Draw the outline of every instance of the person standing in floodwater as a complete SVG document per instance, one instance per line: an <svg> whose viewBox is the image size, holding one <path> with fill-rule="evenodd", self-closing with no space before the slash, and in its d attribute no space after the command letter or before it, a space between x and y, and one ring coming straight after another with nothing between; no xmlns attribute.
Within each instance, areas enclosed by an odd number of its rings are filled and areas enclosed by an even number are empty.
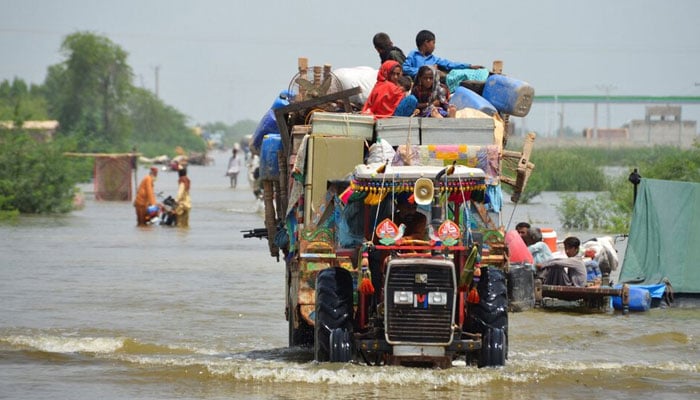
<svg viewBox="0 0 700 400"><path fill-rule="evenodd" d="M187 228L189 227L189 215L191 208L190 189L191 183L189 178L187 175L187 169L186 165L180 165L178 169L178 191L176 201L177 205L175 211L177 216L176 221L176 227Z"/></svg>
<svg viewBox="0 0 700 400"><path fill-rule="evenodd" d="M233 146L232 155L229 160L226 174L230 179L230 188L236 188L237 184L237 177L243 165L243 160L241 157L240 152L237 146Z"/></svg>
<svg viewBox="0 0 700 400"><path fill-rule="evenodd" d="M138 188L134 203L133 204L135 208L137 219L137 226L147 226L147 209L149 206L156 205L157 203L154 191L154 183L158 174L158 168L153 166L149 169L149 174L143 178Z"/></svg>

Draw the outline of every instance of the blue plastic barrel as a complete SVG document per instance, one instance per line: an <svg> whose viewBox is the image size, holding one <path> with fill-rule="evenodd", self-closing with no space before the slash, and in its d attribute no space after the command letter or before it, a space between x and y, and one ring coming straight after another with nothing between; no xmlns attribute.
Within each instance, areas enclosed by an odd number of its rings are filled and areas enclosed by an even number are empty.
<svg viewBox="0 0 700 400"><path fill-rule="evenodd" d="M629 289L629 311L648 311L651 307L651 295L649 290L640 287L630 286ZM622 300L620 296L613 296L612 301L614 309L618 310L622 310Z"/></svg>
<svg viewBox="0 0 700 400"><path fill-rule="evenodd" d="M485 83L483 93L483 97L488 101L500 112L519 117L523 117L528 114L534 98L534 88L527 83L504 75L494 74L488 77Z"/></svg>
<svg viewBox="0 0 700 400"><path fill-rule="evenodd" d="M264 136L262 142L260 168L260 175L262 179L278 179L280 174L278 160L278 153L282 148L281 138L280 134L268 134Z"/></svg>
<svg viewBox="0 0 700 400"><path fill-rule="evenodd" d="M458 86L450 97L450 104L455 105L458 110L466 108L470 108L479 110L489 115L492 115L496 113L496 108L486 99L470 89L460 86Z"/></svg>
<svg viewBox="0 0 700 400"><path fill-rule="evenodd" d="M253 135L251 146L255 152L261 151L262 142L265 135L273 133L279 134L279 132L274 112L275 110L269 109L264 115L259 122Z"/></svg>

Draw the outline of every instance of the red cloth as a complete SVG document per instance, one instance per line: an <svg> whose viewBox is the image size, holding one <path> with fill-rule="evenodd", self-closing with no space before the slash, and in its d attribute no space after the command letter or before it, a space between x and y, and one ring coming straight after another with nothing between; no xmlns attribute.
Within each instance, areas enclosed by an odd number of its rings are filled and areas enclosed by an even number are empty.
<svg viewBox="0 0 700 400"><path fill-rule="evenodd" d="M190 189L190 179L186 176L180 176L178 180L178 184L183 183L185 184L185 189L188 193Z"/></svg>
<svg viewBox="0 0 700 400"><path fill-rule="evenodd" d="M519 234L516 230L511 230L506 233L505 238L505 243L508 248L509 252L509 261L512 263L528 263L533 264L534 262L532 255L528 249L527 246Z"/></svg>
<svg viewBox="0 0 700 400"><path fill-rule="evenodd" d="M389 75L396 66L400 67L399 63L393 60L387 60L381 66L377 75L377 81L362 109L362 113L371 113L377 118L384 118L392 116L395 110L403 98L404 94L403 90L397 85L389 81Z"/></svg>
<svg viewBox="0 0 700 400"><path fill-rule="evenodd" d="M132 199L132 192L131 175L132 169L131 165L132 157L128 156L98 156L95 158L94 175L94 194L96 200L119 201L128 201Z"/></svg>

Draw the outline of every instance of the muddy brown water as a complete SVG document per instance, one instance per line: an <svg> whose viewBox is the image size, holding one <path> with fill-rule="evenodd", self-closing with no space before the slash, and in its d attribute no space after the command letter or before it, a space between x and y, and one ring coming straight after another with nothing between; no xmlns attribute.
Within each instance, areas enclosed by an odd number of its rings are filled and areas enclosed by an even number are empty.
<svg viewBox="0 0 700 400"><path fill-rule="evenodd" d="M265 241L242 238L241 230L263 226L261 212L244 179L237 190L230 189L224 173L228 152L215 154L215 165L190 167L193 208L189 231L163 227L136 228L133 207L128 203L92 201L88 195L85 208L63 216L22 216L18 221L0 223L0 398L15 399L189 399L193 398L296 399L394 399L417 398L481 399L543 399L638 398L689 399L700 396L700 309L685 307L658 309L624 316L617 312L585 314L570 310L537 309L510 315L508 360L506 367L477 369L457 360L449 370L430 370L398 367L369 367L353 364L316 364L309 349L287 347L287 324L284 318L284 264L269 256ZM556 223L556 194L546 193L529 205L516 208L511 227L520 219L555 228L562 239L567 233ZM162 172L155 185L158 191L174 195L177 178L174 173ZM512 209L509 204L503 214L507 224ZM583 239L596 233L578 232Z"/></svg>

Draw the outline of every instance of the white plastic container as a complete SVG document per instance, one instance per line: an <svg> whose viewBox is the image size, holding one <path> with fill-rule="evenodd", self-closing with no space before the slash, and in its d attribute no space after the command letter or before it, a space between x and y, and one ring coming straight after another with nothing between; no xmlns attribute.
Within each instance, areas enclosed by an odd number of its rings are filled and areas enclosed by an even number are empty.
<svg viewBox="0 0 700 400"><path fill-rule="evenodd" d="M494 134L495 124L493 119L489 117L487 118L421 118L421 144L459 144L482 145L490 145L494 144Z"/></svg>
<svg viewBox="0 0 700 400"><path fill-rule="evenodd" d="M311 120L312 128L312 135L338 136L355 137L361 137L370 140L373 138L375 122L373 116L356 114L344 113L314 112Z"/></svg>
<svg viewBox="0 0 700 400"><path fill-rule="evenodd" d="M405 145L409 137L411 145L420 145L420 118L402 117L392 117L390 118L377 119L375 129L377 137L388 141L393 146Z"/></svg>

